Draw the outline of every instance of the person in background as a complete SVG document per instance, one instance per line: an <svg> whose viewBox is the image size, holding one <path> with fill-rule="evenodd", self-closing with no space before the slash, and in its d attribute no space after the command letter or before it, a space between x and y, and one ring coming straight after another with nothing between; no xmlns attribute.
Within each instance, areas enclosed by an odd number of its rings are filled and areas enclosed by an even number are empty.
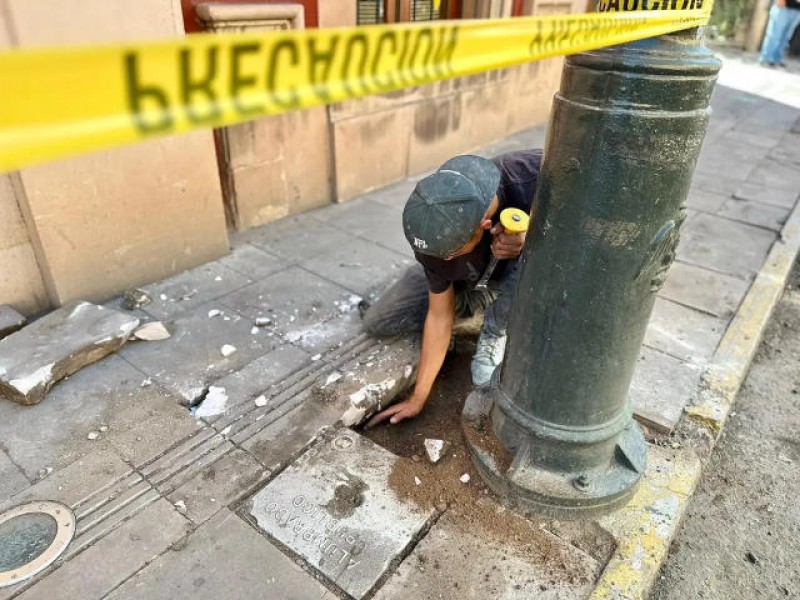
<svg viewBox="0 0 800 600"><path fill-rule="evenodd" d="M760 54L760 64L769 68L786 67L783 57L794 32L800 23L800 0L775 0L770 10L770 16Z"/></svg>

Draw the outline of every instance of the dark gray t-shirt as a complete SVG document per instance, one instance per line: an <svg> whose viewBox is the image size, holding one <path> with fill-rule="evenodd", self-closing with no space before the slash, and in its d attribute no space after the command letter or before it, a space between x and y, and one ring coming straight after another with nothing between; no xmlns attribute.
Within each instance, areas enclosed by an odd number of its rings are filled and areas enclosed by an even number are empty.
<svg viewBox="0 0 800 600"><path fill-rule="evenodd" d="M542 158L542 150L537 149L507 153L492 160L502 173L498 190L499 209L493 218L493 223L498 223L501 210L511 207L520 209L530 213L532 203L540 171ZM472 284L478 281L483 274L491 258L491 244L493 236L486 231L473 252L448 260L441 259L414 252L416 259L423 265L429 284L430 291L436 294L445 292L452 283L461 282ZM501 278L510 260L500 260L491 278L493 280Z"/></svg>

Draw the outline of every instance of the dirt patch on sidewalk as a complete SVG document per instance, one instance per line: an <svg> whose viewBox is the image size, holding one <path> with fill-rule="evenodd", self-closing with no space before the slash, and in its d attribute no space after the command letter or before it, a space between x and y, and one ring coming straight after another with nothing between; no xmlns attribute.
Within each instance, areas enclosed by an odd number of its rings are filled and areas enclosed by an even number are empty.
<svg viewBox="0 0 800 600"><path fill-rule="evenodd" d="M466 397L472 390L470 371L470 354L455 354L448 356L435 386L423 412L417 418L394 425L381 425L373 429L360 431L368 438L401 457L389 478L389 486L401 497L426 508L434 507L451 515L468 531L482 530L488 541L511 546L515 551L545 565L556 580L580 583L586 572L576 568L575 555L559 538L588 554L603 565L615 548L611 536L594 523L584 523L578 528L563 527L561 523L542 519L528 519L504 507L485 484L474 466L464 440L461 425L461 414ZM490 431L491 425L487 420L482 429L472 434L481 438L483 447L491 446L499 464L507 468L512 458ZM433 465L429 462L424 447L425 438L443 439L450 444L439 462ZM462 480L466 474L470 478L465 484Z"/></svg>

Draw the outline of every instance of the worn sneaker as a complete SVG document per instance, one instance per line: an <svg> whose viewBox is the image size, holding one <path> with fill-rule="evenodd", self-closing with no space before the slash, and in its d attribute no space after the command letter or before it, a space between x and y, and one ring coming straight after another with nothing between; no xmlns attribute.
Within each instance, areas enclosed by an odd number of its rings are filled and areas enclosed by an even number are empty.
<svg viewBox="0 0 800 600"><path fill-rule="evenodd" d="M477 387L485 387L489 385L492 376L497 366L501 364L504 356L506 339L505 335L498 336L482 331L477 343L477 348L472 360L471 369L473 384Z"/></svg>

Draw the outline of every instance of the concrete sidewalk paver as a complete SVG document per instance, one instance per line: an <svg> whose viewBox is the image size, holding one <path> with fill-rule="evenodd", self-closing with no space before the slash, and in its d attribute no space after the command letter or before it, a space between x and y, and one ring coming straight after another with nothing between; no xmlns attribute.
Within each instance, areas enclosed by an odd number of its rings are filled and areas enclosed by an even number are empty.
<svg viewBox="0 0 800 600"><path fill-rule="evenodd" d="M456 581L420 564L420 556L440 556L440 563L464 570L458 553L447 554L454 514L422 511L415 505L401 503L386 483L394 455L378 447L353 455L341 450L309 459L348 407L348 396L323 387L328 376L358 371L391 351L363 335L357 305L362 296L378 294L412 260L399 223L403 204L419 175L354 199L234 236L231 256L146 287L154 301L131 314L146 320L164 319L173 337L162 342L135 343L57 385L44 404L27 408L0 401L0 474L11 473L6 507L33 498L63 501L77 511L79 533L64 560L30 582L0 592L0 600L13 597L112 598L179 596L246 598L261 594L276 598L357 597L376 592L378 598L453 592ZM734 61L726 64L733 74L715 91L713 115L700 163L691 185L677 261L658 299L630 391L638 416L662 444L680 444L664 434L682 435L687 422L718 423L725 408L708 402L709 368L719 369L720 337L728 348L726 328L757 309L763 322L769 304L749 297L768 256L796 220L800 165L792 156L800 138L800 106L791 105L793 80ZM474 582L476 597L489 598L502 587L510 596L565 592L567 597L639 598L656 573L700 470L693 448L674 449L652 445L647 478L630 504L596 526L612 533L619 547L612 558L571 555L566 536L555 541L579 577L542 591L548 566L500 541L476 548L485 537L473 530L459 531L458 545L489 562L506 553L509 565ZM267 519L267 533L245 522L254 498L267 498L275 489L305 517L329 518L344 505L332 503L345 473L349 483L370 481L364 495L344 484L344 500L373 500L406 516L400 519L371 501L348 517L370 541L386 535L365 562L343 573L313 550L314 532L304 524L300 534ZM197 421L185 406L211 385L227 388L228 402L222 414ZM476 152L485 156L544 144L543 126L517 134ZM316 500L295 507L300 481ZM519 576L513 565L536 574L536 585ZM98 440L87 440L88 429L107 427ZM253 329L257 317L269 317L274 324ZM236 353L222 357L222 344L236 345ZM726 398L737 380L723 377ZM767 95L734 89L745 83ZM756 341L760 328L746 331Z"/></svg>
<svg viewBox="0 0 800 600"><path fill-rule="evenodd" d="M173 600L187 598L198 600L219 600L239 598L268 599L289 598L293 600L318 600L335 597L274 546L264 543L264 538L229 509L223 509L188 537L182 545L162 555L111 593L107 600Z"/></svg>
<svg viewBox="0 0 800 600"><path fill-rule="evenodd" d="M344 430L326 436L254 496L247 506L247 513L264 532L290 548L315 567L346 593L359 600L364 597L433 517L434 511L402 502L389 488L389 477L398 457L352 431Z"/></svg>

